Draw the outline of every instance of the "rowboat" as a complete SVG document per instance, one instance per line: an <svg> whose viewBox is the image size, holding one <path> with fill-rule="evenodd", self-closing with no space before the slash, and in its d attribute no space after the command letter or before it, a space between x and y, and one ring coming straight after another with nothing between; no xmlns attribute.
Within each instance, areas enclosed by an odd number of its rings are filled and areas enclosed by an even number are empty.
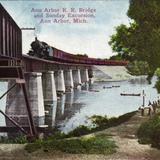
<svg viewBox="0 0 160 160"><path fill-rule="evenodd" d="M121 96L141 96L140 92L139 94L137 94L131 93L133 94L125 93L120 93Z"/></svg>

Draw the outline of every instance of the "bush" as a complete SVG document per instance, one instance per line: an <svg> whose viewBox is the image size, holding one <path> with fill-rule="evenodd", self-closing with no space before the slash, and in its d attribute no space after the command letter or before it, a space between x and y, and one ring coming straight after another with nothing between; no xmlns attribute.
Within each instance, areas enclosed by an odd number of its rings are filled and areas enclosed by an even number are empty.
<svg viewBox="0 0 160 160"><path fill-rule="evenodd" d="M39 149L41 149L46 152L56 150L62 151L67 153L82 154L110 154L116 152L117 145L116 147L115 142L109 139L107 138L109 137L96 136L98 137L85 137L78 139L62 139L56 140L58 139L53 139L41 141L36 141L35 143L31 143L27 145L25 149L29 152L33 152Z"/></svg>
<svg viewBox="0 0 160 160"><path fill-rule="evenodd" d="M142 124L141 125L139 129L138 130L137 135L140 143L145 144L150 144L154 147L160 148L160 115L157 115L153 117L153 118L146 122Z"/></svg>
<svg viewBox="0 0 160 160"><path fill-rule="evenodd" d="M82 125L80 125L80 126L76 128L72 131L68 133L68 137L79 136L87 134L92 132L92 128L91 130L89 127Z"/></svg>
<svg viewBox="0 0 160 160"><path fill-rule="evenodd" d="M95 115L90 118L93 124L94 124L98 127L96 128L94 128L98 130L99 129L110 128L108 127L116 126L120 124L125 122L126 121L127 121L133 116L136 114L136 111L128 113L127 113L118 117L107 118L107 116L102 117L104 116Z"/></svg>

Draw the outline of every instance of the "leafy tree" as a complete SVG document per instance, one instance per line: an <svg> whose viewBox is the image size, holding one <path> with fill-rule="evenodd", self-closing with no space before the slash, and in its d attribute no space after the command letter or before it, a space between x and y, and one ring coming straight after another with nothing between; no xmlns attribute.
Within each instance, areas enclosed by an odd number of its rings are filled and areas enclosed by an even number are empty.
<svg viewBox="0 0 160 160"><path fill-rule="evenodd" d="M150 79L152 77L155 71L160 65L160 20L159 22L160 16L160 0L130 0L130 4L128 12L128 16L132 19L132 23L128 26L122 24L116 28L116 34L112 35L111 39L109 43L114 51L121 55L122 57L123 58L131 61L136 60L140 61L144 61L148 63L150 70L148 74Z"/></svg>
<svg viewBox="0 0 160 160"><path fill-rule="evenodd" d="M135 22L134 24L133 22L130 27L127 27L127 26L123 24L117 27L116 30L116 34L115 34L111 36L111 41L110 39L109 43L111 46L113 51L118 53L118 56L122 58L121 59L133 61L135 59L134 56L134 52L132 52L131 47L131 39L130 37L135 30L136 26Z"/></svg>
<svg viewBox="0 0 160 160"><path fill-rule="evenodd" d="M131 19L135 20L134 21L137 25L137 27L134 34L132 35L132 39L136 40L135 41L135 45L132 49L135 53L136 55L140 57L141 60L147 61L149 65L152 72L153 72L157 69L156 68L160 66L160 60L159 62L160 56L160 20L159 22L160 16L160 1L158 0L130 0L130 6L128 11L128 15Z"/></svg>

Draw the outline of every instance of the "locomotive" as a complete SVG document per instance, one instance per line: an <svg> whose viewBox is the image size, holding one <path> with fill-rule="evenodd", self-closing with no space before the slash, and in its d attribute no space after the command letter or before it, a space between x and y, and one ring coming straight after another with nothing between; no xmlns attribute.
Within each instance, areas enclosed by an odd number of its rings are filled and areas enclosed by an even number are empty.
<svg viewBox="0 0 160 160"><path fill-rule="evenodd" d="M40 58L42 58L56 61L70 63L82 64L95 65L109 65L113 66L116 65L120 65L124 66L128 64L128 62L124 61L117 61L101 59L94 58L90 58L86 55L80 55L82 54L75 55L68 53L53 47L49 46L46 42L40 41L39 41L36 36L35 40L31 44L31 49L28 54L28 55L33 56Z"/></svg>
<svg viewBox="0 0 160 160"><path fill-rule="evenodd" d="M39 41L37 38L36 36L35 41L34 40L31 44L31 49L28 54L28 55L33 56L40 58L49 58L50 55L49 55L52 51L52 49L47 43Z"/></svg>

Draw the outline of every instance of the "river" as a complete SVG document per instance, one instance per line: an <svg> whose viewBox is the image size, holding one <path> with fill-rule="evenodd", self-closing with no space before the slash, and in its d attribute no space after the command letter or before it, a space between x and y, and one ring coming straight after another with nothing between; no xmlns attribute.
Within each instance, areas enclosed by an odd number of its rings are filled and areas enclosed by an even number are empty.
<svg viewBox="0 0 160 160"><path fill-rule="evenodd" d="M145 105L147 105L150 99L151 102L157 100L159 95L154 87L155 82L157 77L152 78L152 83L150 86L147 82L143 77L137 77L137 78L130 80L115 82L95 82L89 86L83 86L81 90L75 90L71 93L67 93L61 97L57 102L54 102L52 106L47 106L45 110L49 110L49 114L45 118L45 123L52 127L56 126L60 128L60 130L66 132L70 131L80 125L88 125L89 121L88 122L88 117L95 115L102 115L102 116L106 115L110 117L114 116L115 117L123 114L129 112L136 110L142 105L142 96L121 96L120 93L142 93L143 89L145 92ZM7 88L7 83L0 82L0 96ZM5 125L5 121L4 117L0 114L0 125L3 126ZM5 98L0 101L2 111L5 110ZM104 86L110 88L103 88ZM113 86L120 86L118 87L111 87Z"/></svg>
<svg viewBox="0 0 160 160"><path fill-rule="evenodd" d="M155 82L157 77L152 78L152 83L150 86L147 82L144 77L136 77L138 78L126 81L112 82L97 82L93 83L90 87L83 87L81 91L75 91L71 94L72 93L66 93L56 105L53 105L53 109L57 105L57 109L55 117L55 122L52 117L52 122L54 122L62 131L67 132L75 128L80 125L88 125L89 121L87 119L93 115L102 115L102 116L106 115L109 117L115 117L123 114L129 112L136 110L141 106L143 102L142 93L143 89L145 92L145 105L148 105L149 99L151 102L157 100L159 95L154 87ZM120 96L120 93L141 93L141 96ZM110 87L104 89L103 86ZM121 86L119 87L111 87L113 86ZM94 90L98 91L100 92L94 92Z"/></svg>

